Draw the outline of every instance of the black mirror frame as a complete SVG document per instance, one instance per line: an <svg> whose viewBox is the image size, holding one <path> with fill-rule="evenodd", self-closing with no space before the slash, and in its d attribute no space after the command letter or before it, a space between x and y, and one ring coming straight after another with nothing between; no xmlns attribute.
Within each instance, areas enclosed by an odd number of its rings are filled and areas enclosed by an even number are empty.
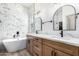
<svg viewBox="0 0 79 59"><path fill-rule="evenodd" d="M70 5L65 5L60 7L55 11L55 12L53 16L53 30L56 31L62 31L60 30L58 30L54 29L54 17L57 11L61 8L65 6L70 6L74 8L75 14L74 13L75 17L75 29L73 30L62 30L64 31L75 31L76 29L76 18L77 14L76 16L76 10L74 6Z"/></svg>

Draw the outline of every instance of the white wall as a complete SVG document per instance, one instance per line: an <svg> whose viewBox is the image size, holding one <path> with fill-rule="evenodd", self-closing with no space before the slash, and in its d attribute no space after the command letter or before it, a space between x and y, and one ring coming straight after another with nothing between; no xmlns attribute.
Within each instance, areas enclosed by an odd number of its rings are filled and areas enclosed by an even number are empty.
<svg viewBox="0 0 79 59"><path fill-rule="evenodd" d="M57 9L64 5L73 5L75 7L76 11L76 13L79 13L79 4L62 4L58 3L60 4L53 3L55 4L51 3L39 3L35 4L35 12L40 10L40 13L39 14L35 16L35 18L40 17L41 17L43 22L46 21L53 20L53 15ZM46 23L41 26L43 26L43 30L41 31L39 31L39 33L46 34L52 34L59 35L59 31L53 31L53 23ZM78 37L79 35L79 15L78 18L76 20L76 31L64 31L64 35L69 33L70 34L71 34Z"/></svg>
<svg viewBox="0 0 79 59"><path fill-rule="evenodd" d="M28 13L26 12L28 12L27 8L25 8L20 4L4 3L1 3L0 6L0 21L1 19L0 28L0 40L3 39L9 38L13 38L13 36L16 32L17 31L21 32L20 33L20 37L25 37L27 32L28 32Z"/></svg>

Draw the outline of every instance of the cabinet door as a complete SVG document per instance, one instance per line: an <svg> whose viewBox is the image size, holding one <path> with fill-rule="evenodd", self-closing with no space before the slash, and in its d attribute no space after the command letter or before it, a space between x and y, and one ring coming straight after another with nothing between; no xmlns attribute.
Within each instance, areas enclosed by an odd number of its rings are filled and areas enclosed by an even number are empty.
<svg viewBox="0 0 79 59"><path fill-rule="evenodd" d="M27 42L26 45L27 50L30 51L29 48L30 50L30 40L29 39L25 42Z"/></svg>
<svg viewBox="0 0 79 59"><path fill-rule="evenodd" d="M30 41L30 50L29 48L31 55L32 53L32 51L33 47L32 49L33 44L33 40L31 38Z"/></svg>
<svg viewBox="0 0 79 59"><path fill-rule="evenodd" d="M26 46L28 51L32 54L32 47L33 43L32 45L32 39L28 39L27 41L27 45Z"/></svg>
<svg viewBox="0 0 79 59"><path fill-rule="evenodd" d="M54 54L54 49L46 45L43 45L43 56L53 56Z"/></svg>
<svg viewBox="0 0 79 59"><path fill-rule="evenodd" d="M72 56L68 54L57 50L55 50L54 56Z"/></svg>

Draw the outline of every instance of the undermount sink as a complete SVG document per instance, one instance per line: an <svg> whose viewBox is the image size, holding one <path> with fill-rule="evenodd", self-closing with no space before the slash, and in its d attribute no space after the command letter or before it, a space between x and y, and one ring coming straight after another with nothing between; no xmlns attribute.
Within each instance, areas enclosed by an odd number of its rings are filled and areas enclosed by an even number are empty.
<svg viewBox="0 0 79 59"><path fill-rule="evenodd" d="M60 40L62 39L63 40L69 40L76 39L78 38L68 37L70 36L65 36L61 37L60 35L48 35L52 38L56 38Z"/></svg>

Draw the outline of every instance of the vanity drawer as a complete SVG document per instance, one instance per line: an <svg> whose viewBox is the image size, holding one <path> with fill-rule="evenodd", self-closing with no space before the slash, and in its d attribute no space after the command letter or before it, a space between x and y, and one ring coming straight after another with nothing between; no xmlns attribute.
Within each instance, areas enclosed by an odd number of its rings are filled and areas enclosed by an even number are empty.
<svg viewBox="0 0 79 59"><path fill-rule="evenodd" d="M40 38L34 38L34 41L40 42L41 44L42 40L41 38Z"/></svg>
<svg viewBox="0 0 79 59"><path fill-rule="evenodd" d="M50 40L44 39L43 42L43 44L47 45L53 48L63 52L71 55L78 55L79 51L78 52L78 47L77 47L63 43L58 42Z"/></svg>
<svg viewBox="0 0 79 59"><path fill-rule="evenodd" d="M40 56L42 55L42 50L39 48L35 46L33 46L33 55Z"/></svg>
<svg viewBox="0 0 79 59"><path fill-rule="evenodd" d="M41 43L42 43L42 39L40 38L39 37L37 41Z"/></svg>
<svg viewBox="0 0 79 59"><path fill-rule="evenodd" d="M34 40L33 43L33 55L39 56L42 55L42 42L38 42L38 40Z"/></svg>
<svg viewBox="0 0 79 59"><path fill-rule="evenodd" d="M35 41L33 42L33 46L38 47L36 48L42 49L42 43Z"/></svg>

